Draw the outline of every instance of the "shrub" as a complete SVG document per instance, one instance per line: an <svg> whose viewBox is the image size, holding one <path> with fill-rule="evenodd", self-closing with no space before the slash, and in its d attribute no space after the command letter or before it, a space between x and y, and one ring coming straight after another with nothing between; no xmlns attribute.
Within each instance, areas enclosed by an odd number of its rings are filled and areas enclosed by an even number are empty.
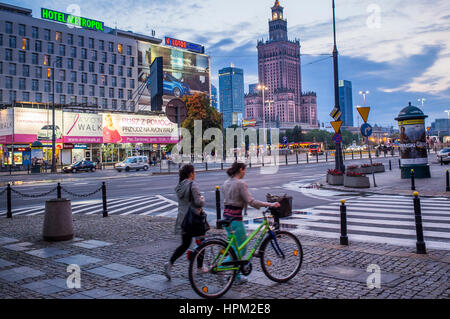
<svg viewBox="0 0 450 319"><path fill-rule="evenodd" d="M328 172L329 175L336 176L343 176L343 172L339 170L335 169L329 169Z"/></svg>
<svg viewBox="0 0 450 319"><path fill-rule="evenodd" d="M347 169L352 170L352 169L356 169L360 166L356 165L350 165L352 166L348 166Z"/></svg>

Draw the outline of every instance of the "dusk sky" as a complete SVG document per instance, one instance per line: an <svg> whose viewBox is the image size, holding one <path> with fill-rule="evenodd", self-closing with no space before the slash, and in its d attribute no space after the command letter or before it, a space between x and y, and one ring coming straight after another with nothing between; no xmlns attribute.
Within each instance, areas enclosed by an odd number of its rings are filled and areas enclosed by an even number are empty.
<svg viewBox="0 0 450 319"><path fill-rule="evenodd" d="M373 106L368 123L383 125L396 125L394 119L402 108L411 101L413 105L420 106L419 98L425 98L424 110L429 116L427 126L437 118L447 118L446 110L450 110L450 0L336 0L337 36L339 55L339 78L352 81L354 106L363 104L362 96L357 93L361 90L371 91L366 100L368 105ZM152 0L80 1L41 1L23 0L17 1L3 0L7 3L33 9L33 17L40 18L40 7L76 13L70 10L79 8L81 16L103 21L107 26L149 35L155 29L157 38L168 36L205 45L207 54L211 55L212 81L218 88L218 69L232 64L244 69L246 92L250 83L257 83L257 39L268 39L268 22L274 0L174 0L156 1ZM334 105L333 70L331 54L333 46L331 0L304 1L298 0L280 0L288 26L289 39L299 38L301 42L303 91L317 91L319 122L328 122L332 119L329 114ZM355 113L355 125L359 122Z"/></svg>

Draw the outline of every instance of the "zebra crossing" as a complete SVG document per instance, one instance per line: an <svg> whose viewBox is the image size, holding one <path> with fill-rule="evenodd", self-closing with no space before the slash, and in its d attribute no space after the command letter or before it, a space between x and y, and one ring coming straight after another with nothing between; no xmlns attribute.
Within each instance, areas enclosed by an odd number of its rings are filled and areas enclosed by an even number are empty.
<svg viewBox="0 0 450 319"><path fill-rule="evenodd" d="M161 195L154 195L150 196L140 196L121 198L109 199L107 202L108 215L120 215L124 216L131 215L160 216L176 217L178 209L178 203ZM86 201L82 201L72 202L72 214L78 214L93 215L97 214L101 215L103 212L102 200L88 200ZM34 216L44 214L45 210L44 204L39 206L25 207L15 209L14 206L12 210L13 216ZM6 215L6 211L0 211L0 216Z"/></svg>
<svg viewBox="0 0 450 319"><path fill-rule="evenodd" d="M360 241L382 243L406 246L416 246L416 232L413 201L411 197L379 195L353 197L347 200L347 226L349 241ZM340 202L334 202L326 205L312 207L298 211L294 211L291 217L283 218L281 222L283 227L296 234L330 238L340 238ZM424 236L427 247L437 249L450 249L450 200L446 198L422 198L421 202ZM252 228L251 223L248 227Z"/></svg>

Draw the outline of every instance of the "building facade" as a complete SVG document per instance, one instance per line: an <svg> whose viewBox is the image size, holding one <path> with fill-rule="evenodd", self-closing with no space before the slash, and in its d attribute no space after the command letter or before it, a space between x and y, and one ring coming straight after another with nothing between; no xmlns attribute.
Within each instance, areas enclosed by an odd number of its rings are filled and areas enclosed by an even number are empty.
<svg viewBox="0 0 450 319"><path fill-rule="evenodd" d="M271 121L275 120L279 117L279 122L303 123L314 126L317 126L317 105L312 103L302 104L302 85L301 72L300 41L296 39L292 41L288 39L287 28L287 20L284 19L284 10L279 1L276 1L272 9L272 17L269 21L269 40L265 41L258 41L257 45L258 53L258 72L259 82L267 88L265 95L265 113L266 121ZM317 101L306 96L307 101ZM288 107L285 102L287 98L290 102ZM283 94L277 98L276 94ZM293 100L294 106L292 111L292 102Z"/></svg>
<svg viewBox="0 0 450 319"><path fill-rule="evenodd" d="M449 136L450 134L450 119L436 119L432 124L431 122L431 127L429 133L429 135L442 137L443 136Z"/></svg>
<svg viewBox="0 0 450 319"><path fill-rule="evenodd" d="M343 127L351 127L354 125L353 116L353 104L352 89L352 85L351 81L343 80L339 80L339 89L340 107L342 114L341 120L343 121Z"/></svg>
<svg viewBox="0 0 450 319"><path fill-rule="evenodd" d="M252 94L258 94L258 85L257 83L255 84L249 84L249 92L247 93Z"/></svg>
<svg viewBox="0 0 450 319"><path fill-rule="evenodd" d="M215 108L215 109L219 111L218 100L218 93L217 88L213 85L211 85L211 106Z"/></svg>
<svg viewBox="0 0 450 319"><path fill-rule="evenodd" d="M101 109L133 111L135 106L132 97L138 85L138 42L158 44L163 40L149 36L136 34L132 32L113 29L104 26L102 32L48 20L48 16L43 15L42 19L34 18L31 10L0 3L0 55L2 59L0 63L0 104L11 104L17 101L22 102L53 103L53 96L56 104L93 106Z"/></svg>
<svg viewBox="0 0 450 319"><path fill-rule="evenodd" d="M219 70L220 111L223 115L223 128L227 128L233 125L240 125L244 116L244 73L242 69L234 67L227 67Z"/></svg>

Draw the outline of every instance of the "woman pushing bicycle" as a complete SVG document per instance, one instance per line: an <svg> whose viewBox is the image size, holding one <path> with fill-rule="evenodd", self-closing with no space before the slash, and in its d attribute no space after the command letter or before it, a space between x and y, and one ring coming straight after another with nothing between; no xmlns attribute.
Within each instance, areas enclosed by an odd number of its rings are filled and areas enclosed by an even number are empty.
<svg viewBox="0 0 450 319"><path fill-rule="evenodd" d="M236 162L226 171L229 177L223 185L224 207L224 213L223 215L224 219L231 221L230 227L235 233L238 247L245 241L247 237L242 214L243 210L250 206L258 209L262 207L271 207L276 208L280 207L279 202L271 203L259 201L254 199L248 190L248 187L246 183L243 179L246 173L246 164L238 162ZM243 283L247 281L246 277L241 277L239 273L236 278L236 283ZM230 230L228 226L226 229L229 236L230 234ZM244 256L246 252L245 248L241 253Z"/></svg>

